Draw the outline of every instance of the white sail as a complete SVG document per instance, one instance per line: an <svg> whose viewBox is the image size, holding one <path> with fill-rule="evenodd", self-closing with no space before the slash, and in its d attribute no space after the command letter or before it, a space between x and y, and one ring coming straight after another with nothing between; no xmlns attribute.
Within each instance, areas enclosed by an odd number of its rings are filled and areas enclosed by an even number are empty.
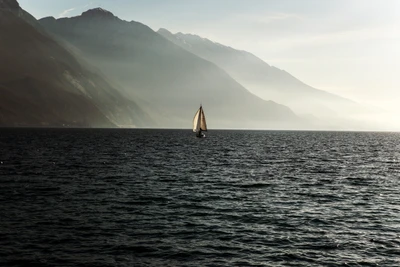
<svg viewBox="0 0 400 267"><path fill-rule="evenodd" d="M199 121L200 121L201 108L199 108L199 109L196 113L193 120L193 132L195 132L199 131L200 127Z"/></svg>
<svg viewBox="0 0 400 267"><path fill-rule="evenodd" d="M202 106L200 106L200 107L196 113L193 120L193 132L206 131L207 131L207 126L203 109L202 110Z"/></svg>

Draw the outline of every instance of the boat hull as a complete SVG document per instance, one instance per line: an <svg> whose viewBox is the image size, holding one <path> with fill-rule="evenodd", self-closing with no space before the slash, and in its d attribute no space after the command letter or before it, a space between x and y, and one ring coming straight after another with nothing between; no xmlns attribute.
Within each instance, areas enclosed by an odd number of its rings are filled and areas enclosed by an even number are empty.
<svg viewBox="0 0 400 267"><path fill-rule="evenodd" d="M207 136L203 133L197 133L196 136L198 138L204 138Z"/></svg>

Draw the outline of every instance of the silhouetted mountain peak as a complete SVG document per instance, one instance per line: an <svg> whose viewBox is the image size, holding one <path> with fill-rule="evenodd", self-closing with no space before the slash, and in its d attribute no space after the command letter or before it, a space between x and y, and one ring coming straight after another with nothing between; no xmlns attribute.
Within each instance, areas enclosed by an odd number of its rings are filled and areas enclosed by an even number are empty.
<svg viewBox="0 0 400 267"><path fill-rule="evenodd" d="M39 25L38 24L35 18L27 12L21 8L17 0L0 0L0 12L5 13L9 13L20 18L26 22L30 24L35 27ZM11 17L7 16L3 16L5 15L1 13L0 18L1 19L7 18L4 20L7 21Z"/></svg>
<svg viewBox="0 0 400 267"><path fill-rule="evenodd" d="M201 37L201 36L195 34L187 33L185 33L179 32L175 34L175 36L180 37L188 37L194 39L205 41L209 41L212 42L209 39Z"/></svg>
<svg viewBox="0 0 400 267"><path fill-rule="evenodd" d="M45 17L39 20L40 21L49 21L54 22L57 20L52 16L47 16L49 17Z"/></svg>
<svg viewBox="0 0 400 267"><path fill-rule="evenodd" d="M239 52L244 52L246 51L233 49L232 47L221 44L195 34L185 33L179 32L174 34L167 30L168 29L160 28L157 32L161 35L165 37L169 40L179 45L187 48L188 47L192 47L192 45L198 44L213 47L218 47L224 49L235 50Z"/></svg>
<svg viewBox="0 0 400 267"><path fill-rule="evenodd" d="M166 34L173 35L171 32L164 28L160 28L157 32L161 34Z"/></svg>
<svg viewBox="0 0 400 267"><path fill-rule="evenodd" d="M18 2L16 1L18 0L0 0L0 9L19 9L20 7Z"/></svg>
<svg viewBox="0 0 400 267"><path fill-rule="evenodd" d="M101 8L93 8L95 9L90 9L85 12L83 12L81 16L85 18L96 18L111 19L116 17L111 12Z"/></svg>

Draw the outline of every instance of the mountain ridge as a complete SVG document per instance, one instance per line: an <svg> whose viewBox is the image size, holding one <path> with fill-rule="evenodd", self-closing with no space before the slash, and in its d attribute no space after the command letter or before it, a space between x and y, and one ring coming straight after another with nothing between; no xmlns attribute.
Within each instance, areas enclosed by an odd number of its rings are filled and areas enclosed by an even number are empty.
<svg viewBox="0 0 400 267"><path fill-rule="evenodd" d="M273 99L290 107L297 107L290 98L295 98L298 102L298 96L305 97L300 95L306 93L315 100L321 102L321 98L327 98L332 101L340 102L345 105L358 105L355 101L343 97L332 93L309 86L286 71L282 70L270 65L253 54L244 50L240 50L209 40L198 35L179 32L174 34L164 28L160 28L157 32L169 40L195 54L218 65L252 92L264 99ZM321 107L325 105L333 109L335 105L321 103ZM294 110L301 113L305 111L300 108L294 108ZM292 96L285 95L287 90ZM258 88L253 84L258 83ZM241 63L244 67L240 67Z"/></svg>
<svg viewBox="0 0 400 267"><path fill-rule="evenodd" d="M20 6L17 0L0 0L0 9L3 9L16 10L20 8Z"/></svg>
<svg viewBox="0 0 400 267"><path fill-rule="evenodd" d="M17 1L7 0L0 0L0 35L5 38L0 43L0 59L2 63L0 67L0 89L2 96L0 100L0 126L52 126L61 127L65 126L82 127L114 127L118 125L129 125L140 124L140 116L147 117L136 104L123 98L100 74L88 70L86 64L78 60L56 41L49 36L35 18L21 8Z"/></svg>
<svg viewBox="0 0 400 267"><path fill-rule="evenodd" d="M196 108L199 102L203 102L209 116L214 119L215 124L225 127L237 124L234 120L235 116L241 118L242 127L253 126L260 123L264 126L275 125L283 125L290 128L298 118L289 108L271 101L265 101L251 93L233 79L223 70L211 62L198 57L167 40L147 26L141 23L133 21L129 22L120 19L88 21L82 15L69 18L55 19L45 18L38 20L44 28L59 38L77 48L90 63L98 67L109 77L117 81L124 89L125 95L136 95L152 105L146 111L157 108L165 115L158 120L165 124L162 127L187 125L188 117Z"/></svg>

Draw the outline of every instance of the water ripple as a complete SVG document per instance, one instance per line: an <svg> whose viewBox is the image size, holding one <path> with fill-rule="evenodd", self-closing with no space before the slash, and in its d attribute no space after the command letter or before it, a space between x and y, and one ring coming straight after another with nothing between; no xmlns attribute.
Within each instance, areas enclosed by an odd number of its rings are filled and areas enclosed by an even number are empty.
<svg viewBox="0 0 400 267"><path fill-rule="evenodd" d="M177 130L1 129L0 142L0 266L400 266L400 200L398 194L400 187L400 133L240 131L213 131L204 139L196 139L190 131Z"/></svg>

